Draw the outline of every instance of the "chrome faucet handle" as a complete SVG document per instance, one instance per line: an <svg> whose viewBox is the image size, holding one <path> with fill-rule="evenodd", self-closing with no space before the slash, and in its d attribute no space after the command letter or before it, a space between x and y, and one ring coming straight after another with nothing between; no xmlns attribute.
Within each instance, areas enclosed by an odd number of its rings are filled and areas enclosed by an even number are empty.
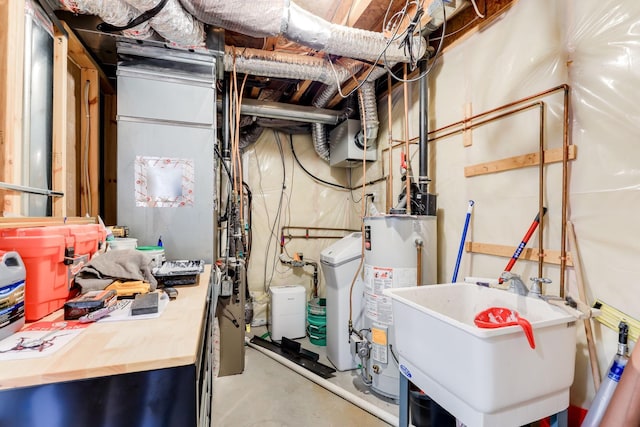
<svg viewBox="0 0 640 427"><path fill-rule="evenodd" d="M503 271L499 277L505 281L508 281L513 279L516 278L520 278L520 276L518 274L512 273L508 271Z"/></svg>
<svg viewBox="0 0 640 427"><path fill-rule="evenodd" d="M526 296L529 292L529 291L519 275L512 273L508 271L505 271L501 274L500 278L504 280L510 282L509 287L509 291L521 295Z"/></svg>
<svg viewBox="0 0 640 427"><path fill-rule="evenodd" d="M532 282L530 290L530 293L541 295L542 293L542 283L547 284L548 284L552 283L551 279L542 277L531 277L530 280Z"/></svg>

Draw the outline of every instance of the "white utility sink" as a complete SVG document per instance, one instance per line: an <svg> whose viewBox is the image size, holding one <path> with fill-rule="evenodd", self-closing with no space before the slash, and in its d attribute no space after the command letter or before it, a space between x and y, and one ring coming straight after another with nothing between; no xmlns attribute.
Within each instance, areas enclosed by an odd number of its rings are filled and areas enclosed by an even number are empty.
<svg viewBox="0 0 640 427"><path fill-rule="evenodd" d="M573 382L576 347L575 317L561 308L551 305L536 297L525 297L502 290L469 284L456 283L404 288L388 289L384 291L392 300L396 346L402 374L468 427L485 426L518 426L538 420L566 409L569 405L569 389ZM530 347L523 331L518 325L494 329L482 329L475 326L474 316L489 307L506 307L516 311L531 323L536 345L535 350Z"/></svg>

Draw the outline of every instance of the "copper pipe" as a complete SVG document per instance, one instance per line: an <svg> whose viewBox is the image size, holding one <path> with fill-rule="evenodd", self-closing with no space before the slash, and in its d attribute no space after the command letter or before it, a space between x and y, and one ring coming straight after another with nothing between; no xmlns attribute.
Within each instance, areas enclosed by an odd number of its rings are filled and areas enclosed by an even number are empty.
<svg viewBox="0 0 640 427"><path fill-rule="evenodd" d="M422 281L422 257L423 241L420 239L416 239L415 243L416 245L417 266L416 281L416 286L420 286L423 284Z"/></svg>
<svg viewBox="0 0 640 427"><path fill-rule="evenodd" d="M406 178L405 182L406 190L406 212L409 216L411 213L410 182L411 178L411 174L409 145L409 132L408 109L409 111L408 102L408 91L407 64L403 64L404 76L403 88L404 92L404 109L405 131L405 141L406 159L405 157L407 167L406 172Z"/></svg>
<svg viewBox="0 0 640 427"><path fill-rule="evenodd" d="M389 174L389 178L387 181L387 193L385 196L386 209L386 213L389 213L392 207L393 197L393 163L392 150L388 150ZM388 94L387 100L388 112L388 142L387 147L391 147L393 143L392 129L393 125L392 120L392 84L391 77L390 73L387 74Z"/></svg>
<svg viewBox="0 0 640 427"><path fill-rule="evenodd" d="M538 278L544 277L543 276L544 244L543 245L544 233L544 182L545 184L544 175L545 164L544 157L544 130L545 124L544 117L545 103L542 101L538 101L540 115L539 124L539 180L538 205L540 222L539 225L539 238L538 261Z"/></svg>
<svg viewBox="0 0 640 427"><path fill-rule="evenodd" d="M562 191L561 214L562 218L561 231L560 272L560 284L559 295L564 299L565 289L566 259L566 237L567 233L566 228L568 204L568 179L569 135L570 117L569 119L570 97L570 85L563 84L501 106L475 115L460 121L455 122L429 132L429 136L437 133L458 126L464 126L461 129L428 139L430 142L462 132L463 129L472 129L476 127L496 120L537 105L538 104L531 104L510 111L477 123L466 124L479 118L516 106L525 102L537 99L554 93L559 91L563 91L564 100L563 137L562 178ZM398 144L385 148L391 150L402 144ZM540 159L542 164L544 159Z"/></svg>
<svg viewBox="0 0 640 427"><path fill-rule="evenodd" d="M562 182L563 187L562 196L562 215L561 238L560 271L560 290L559 294L562 299L565 295L565 281L566 259L566 245L567 223L568 197L568 161L569 139L569 130L570 122L569 118L570 98L570 87L566 84L561 86L564 91L564 114L563 137Z"/></svg>
<svg viewBox="0 0 640 427"><path fill-rule="evenodd" d="M325 227L315 227L293 226L282 226L280 234L280 253L282 254L284 252L284 248L285 238L290 240L295 238L310 239L339 239L345 236L337 236L333 235L323 236L313 236L309 235L309 230L320 231L332 231L355 232L362 231L358 229L337 228ZM305 235L293 235L290 233L285 234L285 230L305 230Z"/></svg>
<svg viewBox="0 0 640 427"><path fill-rule="evenodd" d="M565 90L565 94L568 89L568 85L564 84L535 94L492 109L475 115L457 122L455 122L429 132L429 134L434 134L449 128L465 124L478 118L483 117L508 108L551 94L560 90ZM564 106L567 106L566 102Z"/></svg>

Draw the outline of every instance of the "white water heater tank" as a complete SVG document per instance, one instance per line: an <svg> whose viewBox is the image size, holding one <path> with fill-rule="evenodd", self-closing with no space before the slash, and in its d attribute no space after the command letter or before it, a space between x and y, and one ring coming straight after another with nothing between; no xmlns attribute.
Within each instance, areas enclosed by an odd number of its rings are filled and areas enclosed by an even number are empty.
<svg viewBox="0 0 640 427"><path fill-rule="evenodd" d="M399 398L399 370L393 330L393 318L391 298L383 294L384 289L436 284L437 278L437 216L391 215L378 215L364 218L364 280L365 328L369 330L371 347L368 368L372 391L395 400Z"/></svg>

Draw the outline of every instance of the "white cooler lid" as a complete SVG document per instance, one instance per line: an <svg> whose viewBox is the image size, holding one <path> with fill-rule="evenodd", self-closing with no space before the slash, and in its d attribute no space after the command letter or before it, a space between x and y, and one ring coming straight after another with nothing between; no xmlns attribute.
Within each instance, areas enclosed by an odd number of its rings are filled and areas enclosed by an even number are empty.
<svg viewBox="0 0 640 427"><path fill-rule="evenodd" d="M358 258L361 256L362 248L362 232L355 232L348 235L326 248L321 253L321 263L331 266L338 266Z"/></svg>

